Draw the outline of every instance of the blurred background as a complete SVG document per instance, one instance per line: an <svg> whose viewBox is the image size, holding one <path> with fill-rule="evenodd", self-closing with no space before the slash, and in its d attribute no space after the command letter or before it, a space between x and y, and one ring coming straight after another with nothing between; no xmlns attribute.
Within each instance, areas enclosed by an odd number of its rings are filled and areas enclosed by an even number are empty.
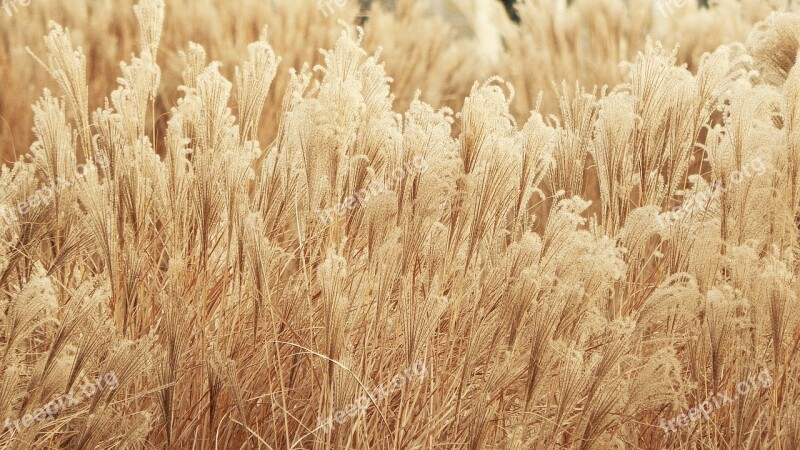
<svg viewBox="0 0 800 450"><path fill-rule="evenodd" d="M574 89L576 81L590 90L593 86L616 85L625 78L618 62L630 59L643 48L648 37L661 41L668 49L677 46L676 60L693 71L701 54L733 40L744 41L751 26L777 8L796 9L796 2L783 0L721 0L713 2L678 0L394 0L168 0L167 21L158 58L162 71L162 88L157 106L159 119L151 127L156 136L163 131L168 111L176 102L182 64L178 53L194 41L206 47L209 59L222 61L224 75L232 80L235 66L245 59L247 44L257 40L264 26L268 26L270 43L283 60L266 105L260 139L268 143L275 135L277 116L291 70L321 62L320 48L330 48L343 29L343 24L364 26L365 34L362 46L370 52L383 48L380 58L394 82L395 110L402 113L419 90L423 100L437 107L446 106L459 110L473 83L498 74L514 86L516 96L511 108L518 120L525 120L543 92L541 107L545 113L557 113L555 90ZM132 9L133 0L36 0L12 16L0 14L0 149L6 163L27 152L31 142L31 106L46 87L54 87L47 74L25 50L28 46L35 55L44 55L43 39L51 20L71 29L71 42L85 54L91 111L101 106L116 85L120 72L119 61L127 61L136 48L138 28Z"/></svg>

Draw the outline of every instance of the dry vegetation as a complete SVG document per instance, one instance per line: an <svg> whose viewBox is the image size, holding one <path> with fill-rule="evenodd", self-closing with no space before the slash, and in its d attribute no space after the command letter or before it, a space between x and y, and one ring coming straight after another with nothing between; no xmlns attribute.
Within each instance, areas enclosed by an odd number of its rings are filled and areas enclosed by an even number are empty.
<svg viewBox="0 0 800 450"><path fill-rule="evenodd" d="M800 16L782 2L722 1L708 10L684 7L661 23L646 0L525 1L519 27L495 11L466 11L467 17L491 13L493 30L477 19L453 29L420 2L402 1L391 11L374 6L362 31L355 0L325 19L312 1L184 0L94 1L35 0L0 30L1 146L8 163L0 174L2 212L27 201L26 212L0 223L0 419L18 420L90 378L113 372L120 384L16 432L2 428L3 448L388 449L793 449L800 448L798 262L800 234ZM766 370L774 381L667 435L660 425L719 393L736 394L738 383ZM326 433L318 424L418 362L424 360L427 376L405 383ZM683 217L660 227L659 216L713 185L726 189ZM391 187L325 223L317 212L340 204L376 181ZM758 159L765 171L744 178L739 171ZM425 168L395 177L411 161L425 161ZM503 43L499 53L486 52L493 38ZM64 188L42 188L61 178Z"/></svg>

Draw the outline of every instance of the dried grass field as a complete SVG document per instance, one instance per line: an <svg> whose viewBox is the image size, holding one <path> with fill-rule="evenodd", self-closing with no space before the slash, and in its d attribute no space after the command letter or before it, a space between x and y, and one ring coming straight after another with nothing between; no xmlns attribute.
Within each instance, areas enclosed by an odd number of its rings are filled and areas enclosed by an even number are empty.
<svg viewBox="0 0 800 450"><path fill-rule="evenodd" d="M512 19L496 0L399 0L390 3L336 0L0 0L0 234L0 449L537 449L799 449L800 445L800 36L800 4L783 0L719 0L702 7L689 0L521 0Z"/></svg>

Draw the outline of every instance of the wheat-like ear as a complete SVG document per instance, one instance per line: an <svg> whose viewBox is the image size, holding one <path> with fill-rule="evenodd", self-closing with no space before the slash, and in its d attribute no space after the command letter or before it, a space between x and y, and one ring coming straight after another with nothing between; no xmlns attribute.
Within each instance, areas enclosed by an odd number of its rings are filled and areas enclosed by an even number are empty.
<svg viewBox="0 0 800 450"><path fill-rule="evenodd" d="M530 307L531 320L529 329L524 330L529 341L525 364L524 411L528 411L538 402L552 363L555 356L551 344L556 332L557 321L560 314L560 305L542 301L542 296L537 293L533 299L536 303ZM531 270L523 271L523 276L531 277Z"/></svg>
<svg viewBox="0 0 800 450"><path fill-rule="evenodd" d="M73 132L72 128L67 122L64 102L54 98L49 90L45 89L41 98L34 107L34 131L38 140L32 145L31 153L34 157L33 161L42 177L44 183L51 183L64 177L71 175L76 162L74 150L72 150ZM55 192L54 196L59 196L60 192Z"/></svg>
<svg viewBox="0 0 800 450"><path fill-rule="evenodd" d="M514 214L517 227L529 228L532 224L529 220L531 216L530 209L536 210L529 205L535 193L540 197L544 197L540 185L554 165L552 154L556 143L557 131L545 124L543 117L538 110L533 112L521 131L522 159L520 166L519 184Z"/></svg>
<svg viewBox="0 0 800 450"><path fill-rule="evenodd" d="M795 63L789 72L782 88L783 92L783 99L781 107L782 117L787 134L787 163L786 172L789 184L788 200L791 211L791 218L795 229L800 229L800 173L800 119L800 64ZM800 55L800 49L797 54Z"/></svg>
<svg viewBox="0 0 800 450"><path fill-rule="evenodd" d="M590 94L577 84L574 91L571 95L564 83L559 98L559 106L563 123L558 128L558 141L553 152L554 167L547 181L550 193L556 193L562 190L566 196L581 195L583 191L584 177L584 169L593 134L594 123L599 110L597 102L596 90Z"/></svg>
<svg viewBox="0 0 800 450"><path fill-rule="evenodd" d="M259 41L248 45L249 60L240 67L236 67L236 94L239 107L239 116L241 141L250 140L256 140L259 122L261 117L265 101L269 93L270 87L276 75L280 59L274 52L267 42L267 29L265 28Z"/></svg>
<svg viewBox="0 0 800 450"><path fill-rule="evenodd" d="M52 281L44 272L42 267L38 265L32 275L17 292L7 306L5 322L5 332L6 340L3 351L3 362L14 361L16 357L24 355L28 350L34 332L48 323L56 320L54 314L59 306ZM20 355L16 354L19 346ZM45 371L47 365L40 371ZM54 356L57 351L50 353ZM56 348L55 343L51 348Z"/></svg>
<svg viewBox="0 0 800 450"><path fill-rule="evenodd" d="M86 449L95 447L99 442L103 440L105 433L104 431L111 428L111 418L105 415L90 415L84 420L81 432L69 443L77 449Z"/></svg>
<svg viewBox="0 0 800 450"><path fill-rule="evenodd" d="M319 281L322 321L325 325L325 332L323 336L323 353L332 359L338 359L344 350L345 342L345 326L348 312L345 288L347 269L347 261L342 257L330 251L323 262L319 267L317 276ZM334 364L330 360L327 364L327 381L333 383Z"/></svg>
<svg viewBox="0 0 800 450"><path fill-rule="evenodd" d="M2 384L0 384L0 406L5 417L12 413L14 405L17 404L22 395L21 391L22 387L22 380L20 370L21 367L18 361L13 362L6 360L4 363L4 369L0 376L2 380Z"/></svg>
<svg viewBox="0 0 800 450"><path fill-rule="evenodd" d="M558 400L553 422L551 422L548 435L551 439L557 436L561 433L570 410L572 410L578 401L583 390L588 377L587 370L583 361L583 355L577 350L573 348L565 347L562 343L556 351L562 353L557 375L554 383L555 394Z"/></svg>
<svg viewBox="0 0 800 450"><path fill-rule="evenodd" d="M756 65L765 81L780 86L787 78L788 74L797 62L797 54L800 49L800 18L793 14L773 12L763 22L759 22L749 36L747 43L748 51L754 58Z"/></svg>
<svg viewBox="0 0 800 450"><path fill-rule="evenodd" d="M130 65L123 63L121 65L123 76L120 80L120 87L110 94L111 103L121 119L120 123L126 132L127 142L132 143L144 135L147 126L146 121L149 103L153 100L159 86L161 73L159 67L149 55L145 53L144 57L134 57Z"/></svg>
<svg viewBox="0 0 800 450"><path fill-rule="evenodd" d="M145 448L150 445L148 436L153 432L153 422L152 415L148 412L142 412L134 415L125 417L125 429L120 431L118 435L106 441L107 445L119 448Z"/></svg>
<svg viewBox="0 0 800 450"><path fill-rule="evenodd" d="M80 139L83 159L91 158L92 148L89 114L88 85L86 70L86 58L81 48L74 51L69 32L57 24L50 22L51 31L44 39L47 52L48 63L46 63L33 54L29 47L27 50L48 72L57 83L65 96L77 121L77 132Z"/></svg>
<svg viewBox="0 0 800 450"><path fill-rule="evenodd" d="M155 61L160 43L165 13L165 5L164 0L141 0L133 8L139 26L140 46L140 55L146 59L147 55Z"/></svg>
<svg viewBox="0 0 800 450"><path fill-rule="evenodd" d="M627 93L616 93L602 99L597 121L597 133L590 150L591 155L597 165L597 169L602 209L601 214L606 231L613 235L621 225L622 219L627 216L628 203L640 178L635 169L635 152L631 149L637 126L634 99Z"/></svg>
<svg viewBox="0 0 800 450"><path fill-rule="evenodd" d="M202 45L193 42L189 42L188 52L180 51L179 54L184 64L184 69L182 72L183 85L190 89L195 89L197 85L197 78L207 66L207 59L206 52Z"/></svg>

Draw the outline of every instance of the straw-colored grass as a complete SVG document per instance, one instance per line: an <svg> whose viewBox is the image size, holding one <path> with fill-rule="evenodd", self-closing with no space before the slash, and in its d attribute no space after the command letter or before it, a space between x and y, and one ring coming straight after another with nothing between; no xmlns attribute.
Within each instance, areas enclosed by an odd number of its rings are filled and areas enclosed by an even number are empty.
<svg viewBox="0 0 800 450"><path fill-rule="evenodd" d="M794 449L800 447L798 250L800 241L800 15L764 1L722 1L708 10L687 6L666 19L656 17L650 2L631 0L524 1L517 26L493 2L462 2L463 21L411 0L361 13L353 0L325 18L311 1L142 0L137 2L35 0L0 31L2 150L12 162L0 174L0 421L3 448L384 449ZM57 396L111 372L119 385L33 421L27 419ZM721 394L736 398L697 418L697 407ZM38 28L46 17L70 27Z"/></svg>

